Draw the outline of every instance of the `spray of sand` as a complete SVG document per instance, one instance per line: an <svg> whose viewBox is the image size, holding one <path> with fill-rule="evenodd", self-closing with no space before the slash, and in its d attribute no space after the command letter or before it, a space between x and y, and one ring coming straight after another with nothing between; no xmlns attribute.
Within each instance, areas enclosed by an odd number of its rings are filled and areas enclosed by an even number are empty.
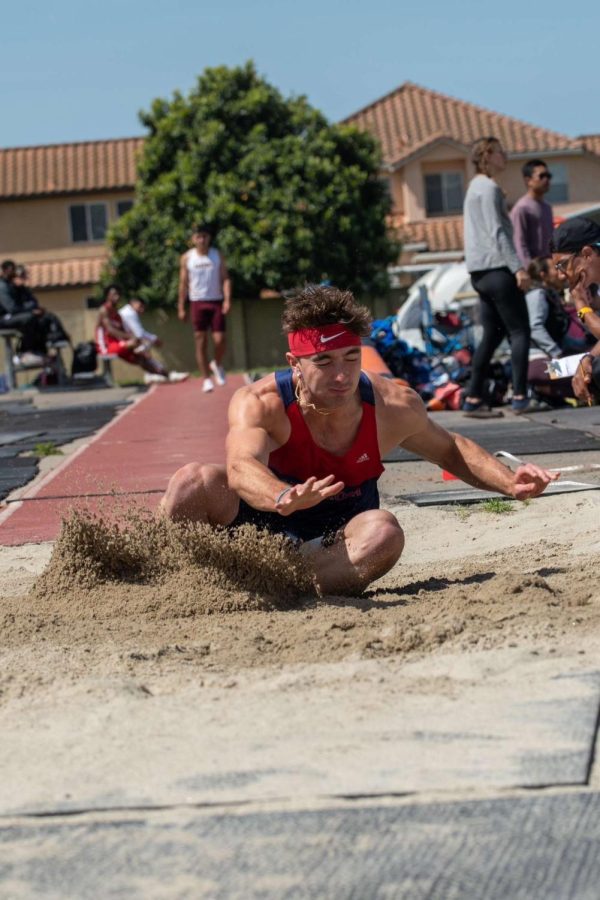
<svg viewBox="0 0 600 900"><path fill-rule="evenodd" d="M315 595L312 576L303 559L286 537L261 531L249 525L234 530L216 529L206 524L176 523L137 510L122 518L112 519L76 510L64 521L49 564L33 588L32 599L49 609L76 617L78 609L87 617L92 610L100 617L116 618L141 614L158 618L171 618L246 610L288 609L301 606L304 600Z"/></svg>

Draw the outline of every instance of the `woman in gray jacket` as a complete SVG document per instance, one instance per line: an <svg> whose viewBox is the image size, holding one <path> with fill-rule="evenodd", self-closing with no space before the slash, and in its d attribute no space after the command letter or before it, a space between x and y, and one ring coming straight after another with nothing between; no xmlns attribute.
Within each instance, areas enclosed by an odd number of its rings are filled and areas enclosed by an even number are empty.
<svg viewBox="0 0 600 900"><path fill-rule="evenodd" d="M500 143L494 136L475 141L471 157L477 173L469 184L464 203L464 239L466 264L474 287L480 298L480 318L483 329L482 339L474 354L471 382L463 407L466 413L476 413L484 407L484 384L492 357L504 337L508 336L511 348L513 394L512 407L517 414L533 409L527 395L527 374L530 333L527 308L524 293L530 287L530 278L523 268L514 248L512 226L503 194L495 179L506 167L506 156Z"/></svg>

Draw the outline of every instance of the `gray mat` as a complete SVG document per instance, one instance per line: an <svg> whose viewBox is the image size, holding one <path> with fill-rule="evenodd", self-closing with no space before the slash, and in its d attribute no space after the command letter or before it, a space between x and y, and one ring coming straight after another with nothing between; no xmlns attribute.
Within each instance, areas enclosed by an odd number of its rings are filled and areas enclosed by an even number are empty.
<svg viewBox="0 0 600 900"><path fill-rule="evenodd" d="M448 429L471 439L493 454L498 450L506 450L518 456L565 452L592 451L600 451L600 439L578 429L560 428L527 420L509 421L503 420L499 422L493 419L485 423L471 424L461 416L457 416L456 424L447 425ZM421 457L398 446L384 458L384 462L399 462L419 460Z"/></svg>
<svg viewBox="0 0 600 900"><path fill-rule="evenodd" d="M417 506L423 507L461 503L468 504L482 502L492 499L512 500L503 494L481 490L466 486L452 489L401 495L397 498L412 503ZM600 484L589 484L565 481L559 481L548 485L541 497L552 495L582 491L599 490Z"/></svg>
<svg viewBox="0 0 600 900"><path fill-rule="evenodd" d="M28 440L39 435L40 431L10 431L0 430L0 446L12 444Z"/></svg>
<svg viewBox="0 0 600 900"><path fill-rule="evenodd" d="M37 444L50 441L57 447L93 433L109 422L114 416L118 408L124 405L122 401L117 402L78 406L72 406L41 410L30 404L20 403L0 404L0 500L4 499L13 490L23 486L37 473L37 457L27 459L28 470L15 464L19 454L35 451Z"/></svg>
<svg viewBox="0 0 600 900"><path fill-rule="evenodd" d="M152 814L140 810L132 819L114 813L97 820L23 821L0 828L0 880L6 897L100 898L205 897L211 900L261 898L397 898L418 900L598 900L600 880L600 796L596 792L441 803L353 807L300 811L222 812L175 810Z"/></svg>

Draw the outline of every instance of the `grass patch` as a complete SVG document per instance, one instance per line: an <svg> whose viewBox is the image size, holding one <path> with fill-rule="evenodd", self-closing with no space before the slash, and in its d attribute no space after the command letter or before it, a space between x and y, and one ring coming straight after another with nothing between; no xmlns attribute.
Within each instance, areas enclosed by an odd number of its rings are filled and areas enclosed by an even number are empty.
<svg viewBox="0 0 600 900"><path fill-rule="evenodd" d="M33 451L35 456L42 457L57 455L63 455L63 451L57 447L53 441L48 441L46 442L41 442L36 444Z"/></svg>
<svg viewBox="0 0 600 900"><path fill-rule="evenodd" d="M513 512L514 509L511 501L498 498L491 498L481 503L481 509L485 512L495 514L504 514Z"/></svg>

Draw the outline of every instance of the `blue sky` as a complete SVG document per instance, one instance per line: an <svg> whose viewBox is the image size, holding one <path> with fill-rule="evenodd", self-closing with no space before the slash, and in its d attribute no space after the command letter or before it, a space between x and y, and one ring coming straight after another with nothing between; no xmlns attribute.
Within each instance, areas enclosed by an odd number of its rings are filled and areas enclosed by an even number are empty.
<svg viewBox="0 0 600 900"><path fill-rule="evenodd" d="M599 60L600 54L600 6L588 0L574 6L554 1L543 3L466 1L458 5L432 0L407 3L402 0L263 0L145 0L107 0L94 4L79 0L55 0L50 4L21 0L3 18L0 60L0 94L3 112L0 147L128 136L144 133L136 114L157 96L169 97L176 87L186 93L205 66L235 65L253 58L260 73L287 95L304 94L332 120L341 119L408 80L572 136L600 132Z"/></svg>

